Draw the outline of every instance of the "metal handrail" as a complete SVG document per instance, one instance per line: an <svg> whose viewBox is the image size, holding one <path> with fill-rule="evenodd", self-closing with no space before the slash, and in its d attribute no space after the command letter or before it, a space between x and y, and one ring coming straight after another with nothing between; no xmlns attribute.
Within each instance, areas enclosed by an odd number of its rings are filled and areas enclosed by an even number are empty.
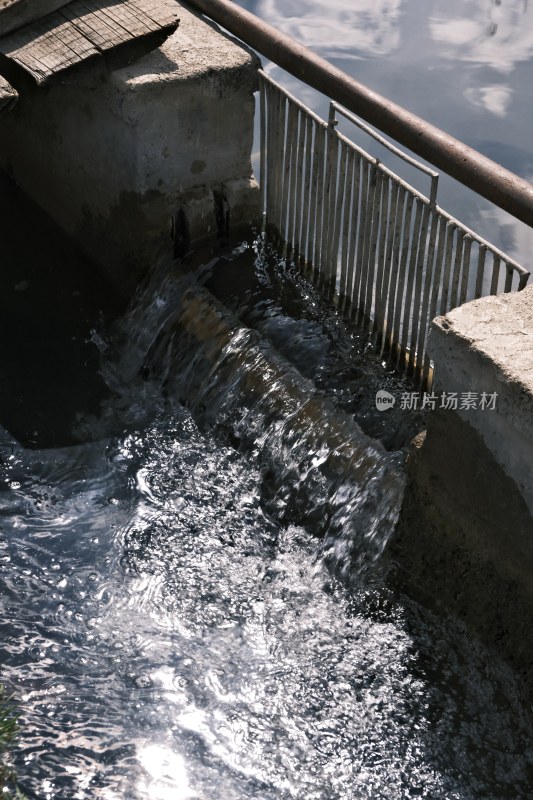
<svg viewBox="0 0 533 800"><path fill-rule="evenodd" d="M348 111L333 100L330 104L329 121L330 125L337 125L336 113L341 115L392 153L402 160L431 178L430 201L434 205L437 201L438 185L439 173L433 170L394 145L382 136L370 126L365 123L356 115Z"/></svg>
<svg viewBox="0 0 533 800"><path fill-rule="evenodd" d="M367 121L402 145L533 228L533 185L457 139L363 85L300 43L228 0L188 0L189 4L198 9L262 54L293 75Z"/></svg>

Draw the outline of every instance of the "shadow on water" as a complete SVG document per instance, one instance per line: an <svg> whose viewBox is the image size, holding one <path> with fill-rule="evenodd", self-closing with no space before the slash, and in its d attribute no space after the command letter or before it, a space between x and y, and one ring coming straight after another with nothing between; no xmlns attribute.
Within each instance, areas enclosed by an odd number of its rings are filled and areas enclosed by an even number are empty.
<svg viewBox="0 0 533 800"><path fill-rule="evenodd" d="M529 797L532 781L531 719L511 671L450 621L438 618L388 589L382 562L349 588L327 570L323 539L302 511L324 494L342 508L342 497L331 490L343 463L361 469L349 454L363 444L370 450L365 469L376 471L361 504L351 495L346 503L356 515L371 508L372 487L401 486L403 446L418 418L373 418L371 381L394 380L365 352L365 343L339 330L326 312L301 301L301 285L288 268L256 259L249 245L195 273L233 309L223 313L202 287L170 270L150 280L127 314L110 327L98 319L114 310L111 296L100 306L93 275L70 291L64 263L54 271L58 254L43 235L40 289L26 309L18 299L22 319L29 320L24 385L30 388L34 367L46 390L41 342L49 342L45 360L67 368L60 343L79 335L68 381L81 389L56 395L56 405L40 403L40 391L30 389L22 409L8 404L0 444L0 655L3 679L13 690L21 710L22 741L16 757L21 786L30 798L166 800L400 800L417 797L445 800ZM319 442L319 416L309 425L311 410L321 407L337 422L325 437L350 429L349 448L320 454L315 447L303 472L305 442ZM184 287L196 297L198 317L181 306ZM378 490L374 507L392 513L392 497ZM307 492L300 507L287 487L291 482ZM265 394L279 403L271 408L256 387L272 379ZM39 280L34 266L15 280ZM244 375L251 366L258 374L250 386ZM297 404L310 391L317 405ZM238 315L262 332L248 333ZM53 321L39 306L53 304ZM82 295L73 310L72 290ZM386 448L369 437L382 435ZM340 542L354 520L347 519ZM364 389L353 402L354 387Z"/></svg>
<svg viewBox="0 0 533 800"><path fill-rule="evenodd" d="M1 421L20 442L28 447L53 447L73 442L72 431L77 413L96 413L107 390L98 372L99 355L95 330L124 308L124 301L102 276L73 246L53 223L27 199L7 177L0 175L0 219L1 241L0 298L0 399Z"/></svg>

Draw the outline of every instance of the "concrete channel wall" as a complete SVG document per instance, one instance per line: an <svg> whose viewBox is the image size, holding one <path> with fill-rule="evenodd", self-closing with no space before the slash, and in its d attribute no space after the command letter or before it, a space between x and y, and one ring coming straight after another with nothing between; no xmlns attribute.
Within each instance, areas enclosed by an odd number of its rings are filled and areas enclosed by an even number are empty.
<svg viewBox="0 0 533 800"><path fill-rule="evenodd" d="M408 486L399 529L391 548L402 585L425 601L451 612L478 633L519 671L529 692L533 693L533 286L521 292L484 298L467 304L433 321L428 347L435 364L436 408L429 415L426 434L418 439L410 459ZM445 402L453 406L453 395L458 398L458 408L440 408L443 392Z"/></svg>
<svg viewBox="0 0 533 800"><path fill-rule="evenodd" d="M179 3L179 29L161 47L127 67L109 72L95 63L44 88L25 86L17 108L0 120L0 167L9 172L24 191L48 212L91 258L120 281L133 282L152 263L181 254L195 241L228 233L258 214L258 193L251 166L251 159L258 60L256 55Z"/></svg>

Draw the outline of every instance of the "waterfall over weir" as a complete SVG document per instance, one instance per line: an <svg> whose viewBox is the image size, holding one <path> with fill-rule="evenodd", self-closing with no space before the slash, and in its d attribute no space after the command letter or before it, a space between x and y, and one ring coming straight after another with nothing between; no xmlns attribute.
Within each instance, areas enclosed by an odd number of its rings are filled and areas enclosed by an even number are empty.
<svg viewBox="0 0 533 800"><path fill-rule="evenodd" d="M121 381L138 373L161 382L166 393L186 404L201 422L217 429L245 453L251 455L264 476L272 497L268 506L276 518L306 525L324 538L323 549L336 572L356 581L366 565L373 563L382 551L396 524L403 494L404 481L401 455L387 453L381 443L365 435L352 417L336 407L254 330L246 327L191 277L169 274L162 280L156 276L157 291L152 281L128 321L130 347L125 352L118 374Z"/></svg>
<svg viewBox="0 0 533 800"><path fill-rule="evenodd" d="M0 579L2 680L12 689L21 712L21 739L16 761L21 787L30 800L402 800L413 797L448 800L526 797L532 784L531 721L511 670L452 623L437 618L388 588L379 558L394 527L403 488L402 447L420 423L403 411L372 411L376 387L401 388L364 350L364 340L342 337L331 318L321 312L310 289L248 245L239 253L186 277L171 270L155 276L113 331L95 327L84 348L101 350L100 372L109 391L99 413L79 415L70 442L47 448L24 447L5 431L0 436ZM313 318L290 317L302 291ZM231 270L238 274L243 301L231 301L229 286ZM228 301L223 307L201 283Z"/></svg>

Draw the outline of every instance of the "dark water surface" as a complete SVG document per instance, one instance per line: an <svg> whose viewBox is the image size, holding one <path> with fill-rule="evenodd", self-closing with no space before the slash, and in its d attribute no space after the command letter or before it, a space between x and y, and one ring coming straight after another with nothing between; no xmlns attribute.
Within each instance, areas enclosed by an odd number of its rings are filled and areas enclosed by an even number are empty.
<svg viewBox="0 0 533 800"><path fill-rule="evenodd" d="M441 128L527 180L533 180L533 7L529 0L327 0L235 0L238 4L305 44L367 86ZM493 205L477 197L456 182L442 175L438 203L531 270L533 231ZM322 115L327 115L327 103L323 98L275 66L264 61L269 73ZM412 171L405 171L401 163L351 127L346 129L353 138L423 191L428 192L427 180Z"/></svg>

